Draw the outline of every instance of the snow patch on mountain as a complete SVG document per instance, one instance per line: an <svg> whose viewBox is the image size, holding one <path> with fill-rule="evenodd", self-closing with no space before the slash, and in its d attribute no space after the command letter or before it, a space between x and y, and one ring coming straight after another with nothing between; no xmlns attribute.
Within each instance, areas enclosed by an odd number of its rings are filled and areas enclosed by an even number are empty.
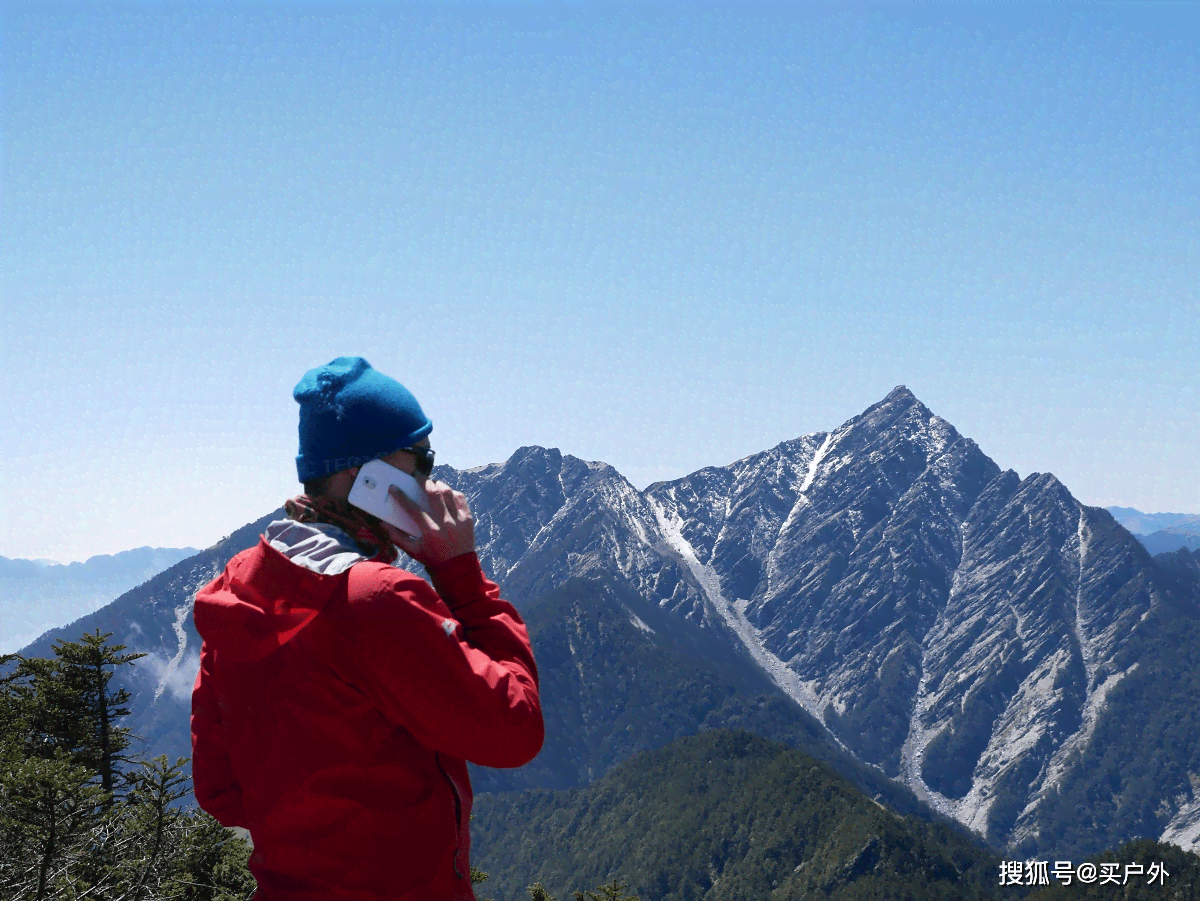
<svg viewBox="0 0 1200 901"><path fill-rule="evenodd" d="M931 415L922 427L914 428L908 437L926 453L927 458L931 460L942 454L953 441L956 435L955 431L951 425L939 416Z"/></svg>
<svg viewBox="0 0 1200 901"><path fill-rule="evenodd" d="M784 534L789 530L796 518L808 503L808 499L805 494L811 487L818 473L820 466L825 460L835 440L835 436L840 430L826 434L821 445L814 454L801 485L797 490L796 499L791 509L779 529L779 534ZM773 562L768 560L768 579L773 573Z"/></svg>
<svg viewBox="0 0 1200 901"><path fill-rule="evenodd" d="M175 620L172 625L178 641L178 646L174 657L167 662L160 674L154 697L157 702L163 692L176 677L176 672L187 648L187 637L184 627L184 623L191 614L194 602L194 598L175 608ZM197 668L199 663L197 654Z"/></svg>
<svg viewBox="0 0 1200 901"><path fill-rule="evenodd" d="M1087 680L1087 688L1091 689L1096 666L1095 659L1095 643L1087 640L1082 615L1082 600L1084 581L1084 568L1088 547L1089 536L1085 527L1084 509L1080 504L1077 536L1078 546L1078 575L1074 619L1071 625L1073 635L1080 649Z"/></svg>
<svg viewBox="0 0 1200 901"><path fill-rule="evenodd" d="M958 805L950 799L928 787L922 776L921 766L924 753L929 743L945 728L949 728L949 724L944 724L936 729L930 729L925 726L931 697L927 689L927 671L926 658L928 646L922 648L921 675L919 680L913 711L909 719L909 731L901 750L900 780L923 801L945 817L957 818Z"/></svg>
<svg viewBox="0 0 1200 901"><path fill-rule="evenodd" d="M176 698L189 697L199 665L199 649L194 649L189 659L194 658L195 664L181 665L188 650L187 634L183 624L191 617L194 606L196 592L211 581L217 574L215 565L190 573L190 578L184 577L172 581L172 589L179 585L179 592L188 600L175 606L172 627L176 637L176 649L171 659L165 659L165 655L152 651L148 659L157 683L154 695L156 703L168 688Z"/></svg>
<svg viewBox="0 0 1200 901"><path fill-rule="evenodd" d="M1108 694L1125 678L1139 668L1136 662L1124 671L1110 675L1098 686L1088 693L1082 714L1082 725L1055 750L1044 768L1040 786L1017 819L1018 826L1014 831L1013 842L1020 841L1030 830L1023 825L1045 799L1049 792L1060 785L1068 767L1068 763L1076 751L1081 751L1090 743L1100 716L1104 709Z"/></svg>
<svg viewBox="0 0 1200 901"><path fill-rule="evenodd" d="M650 627L635 614L630 614L630 623L640 630L652 634L656 631Z"/></svg>
<svg viewBox="0 0 1200 901"><path fill-rule="evenodd" d="M614 506L622 512L635 532L641 544L646 545L651 543L642 521L643 506L644 502L640 494L628 483L622 482L616 490L617 500Z"/></svg>
<svg viewBox="0 0 1200 901"><path fill-rule="evenodd" d="M819 468L834 440L834 433L830 432L825 438L822 444L813 457L805 477L798 490L798 493L802 494L810 488L815 478Z"/></svg>
<svg viewBox="0 0 1200 901"><path fill-rule="evenodd" d="M803 682L783 661L765 648L761 634L748 620L744 613L749 599L738 599L732 604L724 597L719 578L712 568L698 561L692 547L682 534L682 519L673 510L669 517L666 510L652 497L648 501L657 520L660 531L669 546L687 567L702 590L711 607L726 623L759 665L786 694L798 703L824 725L820 702L811 684ZM827 734L843 748L844 744L826 727Z"/></svg>
<svg viewBox="0 0 1200 901"><path fill-rule="evenodd" d="M1200 798L1196 798L1190 803L1183 805L1169 823L1159 839L1160 842L1173 844L1185 850L1200 854Z"/></svg>

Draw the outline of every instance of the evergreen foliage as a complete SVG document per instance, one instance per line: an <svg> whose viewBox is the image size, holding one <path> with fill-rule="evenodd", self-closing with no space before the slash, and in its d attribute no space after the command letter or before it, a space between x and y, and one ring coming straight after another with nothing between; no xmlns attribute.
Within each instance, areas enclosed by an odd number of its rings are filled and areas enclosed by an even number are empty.
<svg viewBox="0 0 1200 901"><path fill-rule="evenodd" d="M1101 883L1099 874L1091 884L1081 884L1074 878L1069 886L1058 884L1036 890L1027 896L1027 901L1130 901L1200 901L1200 855L1184 851L1176 846L1153 841L1137 840L1126 844L1115 851L1107 852L1088 859L1100 874L1102 864L1118 864L1113 875L1121 884ZM1146 873L1151 863L1163 864L1167 875L1152 884ZM1126 867L1131 865L1143 871L1127 875Z"/></svg>
<svg viewBox="0 0 1200 901"><path fill-rule="evenodd" d="M123 689L113 694L107 689L116 667L136 661L146 654L119 655L124 645L108 646L98 630L95 634L84 634L78 643L58 641L53 645L54 659L25 658L18 655L5 655L0 665L16 658L19 662L14 670L0 679L5 691L5 735L24 737L17 743L25 756L52 760L59 750L73 763L98 776L106 807L114 803L119 765L133 762L124 752L130 743L129 730L116 724L116 720L129 714L129 692Z"/></svg>
<svg viewBox="0 0 1200 901"><path fill-rule="evenodd" d="M0 659L0 667L16 659L18 665L0 680L0 894L7 901L86 898L98 901L248 901L257 887L246 867L250 849L207 814L176 809L169 805L191 791L182 756L172 766L164 754L149 762L123 754L133 737L117 720L127 714L128 693L107 691L114 668L135 662L142 654L120 655L125 646L105 644L109 636L96 633L75 642L56 642L54 660L7 655Z"/></svg>
<svg viewBox="0 0 1200 901"><path fill-rule="evenodd" d="M530 873L543 893L561 893L571 883L596 883L618 872L639 896L659 901L718 901L815 898L848 899L977 899L1003 897L995 886L999 860L956 830L913 817L902 817L870 800L818 760L743 731L715 730L676 741L623 763L589 788L479 796L474 844L481 864L493 874L499 897L512 901Z"/></svg>
<svg viewBox="0 0 1200 901"><path fill-rule="evenodd" d="M625 891L629 886L614 879L611 884L598 886L596 892L587 891L585 892L577 891L572 894L572 901L641 901L638 896L625 895ZM557 901L541 883L535 883L529 887L530 901Z"/></svg>

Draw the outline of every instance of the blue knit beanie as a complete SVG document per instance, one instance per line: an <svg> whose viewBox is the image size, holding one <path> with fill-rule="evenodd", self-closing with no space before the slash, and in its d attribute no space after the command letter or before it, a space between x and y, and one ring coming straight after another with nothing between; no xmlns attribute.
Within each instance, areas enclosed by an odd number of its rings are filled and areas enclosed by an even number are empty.
<svg viewBox="0 0 1200 901"><path fill-rule="evenodd" d="M357 466L418 442L432 431L432 423L422 410L417 400L403 385L374 369L362 357L339 357L327 365L309 370L295 387L293 396L300 406L299 429L299 453L296 459L299 481L303 482Z"/></svg>

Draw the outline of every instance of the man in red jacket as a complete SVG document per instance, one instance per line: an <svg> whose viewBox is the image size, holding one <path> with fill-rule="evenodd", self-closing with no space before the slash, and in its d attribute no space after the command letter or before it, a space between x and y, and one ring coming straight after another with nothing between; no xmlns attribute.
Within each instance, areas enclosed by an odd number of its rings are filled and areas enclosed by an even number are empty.
<svg viewBox="0 0 1200 901"><path fill-rule="evenodd" d="M203 640L200 669L192 695L193 780L198 804L226 826L246 827L255 843L249 866L259 886L255 901L471 901L468 821L473 797L465 761L492 767L519 767L537 756L544 736L536 667L523 620L482 571L475 552L473 520L464 495L432 479L431 423L409 391L359 358L341 358L307 373L293 391L300 408L298 474L306 493L284 504L288 518L271 523L257 545L235 556L220 576L197 592L193 618ZM378 457L424 481L432 512L428 514L393 490L423 529L415 540L345 501L360 465ZM433 584L394 566L398 547L423 564Z"/></svg>

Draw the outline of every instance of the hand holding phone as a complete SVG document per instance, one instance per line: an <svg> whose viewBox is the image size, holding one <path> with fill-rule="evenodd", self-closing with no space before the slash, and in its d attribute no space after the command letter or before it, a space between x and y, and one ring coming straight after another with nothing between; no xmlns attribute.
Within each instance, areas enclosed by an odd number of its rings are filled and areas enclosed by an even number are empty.
<svg viewBox="0 0 1200 901"><path fill-rule="evenodd" d="M397 487L391 489L392 496L420 523L421 534L419 539L413 539L399 531L393 535L393 543L422 564L437 565L458 556L475 551L474 521L465 496L444 483L431 480L425 486L429 507L428 511L421 508Z"/></svg>
<svg viewBox="0 0 1200 901"><path fill-rule="evenodd" d="M347 498L352 505L369 513L390 524L411 537L420 540L424 531L414 517L391 492L393 486L425 512L429 512L431 508L426 491L414 477L376 458L362 465Z"/></svg>

